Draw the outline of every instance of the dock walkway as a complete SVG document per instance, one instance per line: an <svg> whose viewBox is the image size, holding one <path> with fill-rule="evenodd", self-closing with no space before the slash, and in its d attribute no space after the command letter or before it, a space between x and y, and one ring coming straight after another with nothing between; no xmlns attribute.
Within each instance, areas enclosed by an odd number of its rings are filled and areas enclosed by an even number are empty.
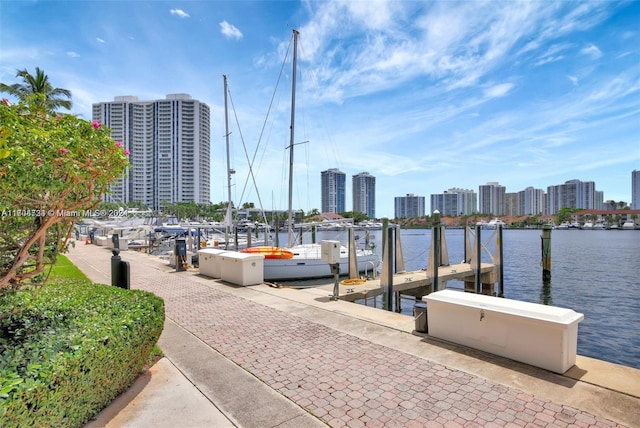
<svg viewBox="0 0 640 428"><path fill-rule="evenodd" d="M351 427L538 426L640 426L640 371L579 356L576 366L562 376L543 370L413 333L414 318L330 298L324 289L298 290L261 285L240 287L201 276L195 271L176 272L164 261L142 253L122 252L122 258L131 264L131 287L153 292L165 300L167 322L159 343L167 358L160 361L197 389L182 396L174 390L177 380L165 382L148 394L143 393L163 371L153 366L150 375L134 394L105 410L89 427L198 426L277 427L347 426ZM103 248L79 244L68 257L94 281L110 284L110 252ZM200 420L185 399L198 400L199 412L210 409ZM165 393L170 399L156 402L151 398Z"/></svg>
<svg viewBox="0 0 640 428"><path fill-rule="evenodd" d="M382 284L382 277L378 276L375 278L367 278L363 283L353 284L348 284L340 283L338 289L340 299L352 302L356 300L369 298L383 294L388 288ZM419 270L417 271L407 271L393 274L393 292L395 293L418 289L424 287L431 287L433 280L428 275L426 270ZM438 280L441 285L450 280L474 281L475 272L469 263L452 264L438 267ZM494 264L481 263L481 273L484 275L491 274L495 269ZM318 288L333 292L333 284L321 285ZM424 295L428 294L430 292L425 292Z"/></svg>

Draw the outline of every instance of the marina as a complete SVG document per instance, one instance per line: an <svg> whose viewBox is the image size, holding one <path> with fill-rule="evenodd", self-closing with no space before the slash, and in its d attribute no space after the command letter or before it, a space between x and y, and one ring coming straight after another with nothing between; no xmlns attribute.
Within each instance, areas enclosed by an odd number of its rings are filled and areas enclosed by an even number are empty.
<svg viewBox="0 0 640 428"><path fill-rule="evenodd" d="M543 279L541 247L541 229L503 229L503 265L504 297L521 301L570 308L585 314L578 337L578 354L640 369L640 356L636 351L640 346L640 288L638 282L640 275L640 232L628 230L587 230L571 229L554 229L551 234L550 278ZM432 229L399 229L405 270L394 273L392 304L387 304L389 299L381 282L381 268L373 276L371 268L362 274L366 280L339 284L338 290L339 298L353 303L413 316L416 304L431 291L431 276L427 272ZM465 260L464 229L445 229L444 236L451 263L439 267L440 288L465 289L465 277L468 286L474 275L468 263L459 263ZM327 278L277 281L278 286L293 288L318 288L331 295L335 286L334 278ZM305 233L297 238L300 244L330 240L347 242L349 229L330 231L318 227L316 233ZM354 230L359 247L365 240L381 258L383 230ZM481 264L483 274L491 274L495 267L487 254L495 251L490 242ZM169 253L174 246L169 241L162 250ZM280 242L286 242L287 232L279 232ZM488 230L482 236L487 236L494 231Z"/></svg>
<svg viewBox="0 0 640 428"><path fill-rule="evenodd" d="M640 270L640 235L639 231L595 230L587 232L576 230L553 230L551 236L551 278L545 282L542 277L541 252L541 230L525 230L505 229L503 238L504 262L504 296L515 300L571 308L586 315L578 335L578 354L640 369L640 356L637 351L640 347ZM421 274L427 285L426 269L431 239L431 229L404 229L400 232L406 270L413 283ZM406 289L401 277L394 281L394 288L402 290L398 312L412 317L416 301L428 293L427 287ZM464 229L447 229L445 234L450 261L464 260ZM352 300L356 303L377 308L384 308L384 293L376 291ZM329 291L333 286L333 280L287 281L281 285L300 288L321 286ZM466 285L459 279L447 279L445 287L462 290ZM341 293L357 295L360 285L348 286L340 285ZM370 237L377 247L382 248L381 231L373 231ZM458 270L453 262L451 267L441 267L441 274L446 275L449 269ZM319 234L318 239L335 239L335 234L327 235ZM483 259L483 263L491 262Z"/></svg>
<svg viewBox="0 0 640 428"><path fill-rule="evenodd" d="M575 366L563 375L439 340L423 334L412 334L414 323L412 317L341 301L331 301L321 289L274 288L263 284L248 287L237 286L200 275L194 270L177 273L156 257L129 251L124 256L133 266L132 288L150 291L164 298L167 303L167 323L159 344L168 359L225 415L235 422L233 426L298 426L362 426L366 420L379 426L396 422L406 426L428 426L429 421L456 421L459 426L472 421L480 426L510 423L515 426L537 425L638 426L638 370L578 355ZM151 397L168 395L170 402L154 404L149 398L133 403L131 411L118 405L114 410L122 417L149 407L148 417L152 418L168 407L174 410L167 417L171 420L189 417L183 405L182 394L176 396L175 383L164 382L164 386L153 391ZM71 250L70 258L97 282L108 282L109 252L96 246L81 246ZM293 402L299 413L286 412ZM255 400L245 400L249 393ZM275 408L277 413L263 411Z"/></svg>

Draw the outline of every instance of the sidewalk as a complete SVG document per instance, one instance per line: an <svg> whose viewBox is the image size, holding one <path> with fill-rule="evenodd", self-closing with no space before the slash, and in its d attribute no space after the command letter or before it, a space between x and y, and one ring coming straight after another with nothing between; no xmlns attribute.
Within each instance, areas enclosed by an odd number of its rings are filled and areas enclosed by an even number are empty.
<svg viewBox="0 0 640 428"><path fill-rule="evenodd" d="M410 317L341 301L331 301L321 289L297 290L265 286L238 287L198 275L196 271L176 272L156 257L125 250L120 256L131 263L131 287L153 292L165 299L167 321L159 344L166 356L87 427L136 427L208 427L419 426L640 426L640 371L579 356L576 366L563 376L487 354L432 339L427 336L411 334L415 321ZM78 245L68 257L95 282L110 284L110 252L102 247Z"/></svg>

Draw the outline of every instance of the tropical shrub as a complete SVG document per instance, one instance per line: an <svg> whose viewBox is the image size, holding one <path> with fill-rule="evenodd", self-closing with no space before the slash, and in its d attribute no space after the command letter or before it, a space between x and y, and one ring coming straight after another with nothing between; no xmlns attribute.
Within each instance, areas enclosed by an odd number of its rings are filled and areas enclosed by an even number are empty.
<svg viewBox="0 0 640 428"><path fill-rule="evenodd" d="M0 299L0 313L5 314L0 320L0 427L44 426L49 427L80 427L132 384L145 365L163 329L164 317L164 303L158 296L138 290L127 290L111 286L92 284L87 279L52 279L34 292L27 287L4 294Z"/></svg>
<svg viewBox="0 0 640 428"><path fill-rule="evenodd" d="M85 120L69 114L52 114L42 106L42 94L32 94L30 102L12 105L5 99L0 105L0 217L0 288L16 288L27 279L38 279L44 270L45 265L54 262L57 254L65 247L77 218L91 214L91 210L96 207L112 182L123 174L128 164L128 151L110 138L110 130L98 123Z"/></svg>

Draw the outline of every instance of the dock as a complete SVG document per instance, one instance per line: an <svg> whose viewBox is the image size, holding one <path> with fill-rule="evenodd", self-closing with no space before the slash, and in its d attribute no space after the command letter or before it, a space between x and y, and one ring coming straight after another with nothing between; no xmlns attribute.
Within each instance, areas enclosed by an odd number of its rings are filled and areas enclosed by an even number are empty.
<svg viewBox="0 0 640 428"><path fill-rule="evenodd" d="M387 286L383 284L383 277L369 278L360 284L352 284L346 283L343 279L339 284L339 299L351 302L381 295L387 291ZM417 289L424 289L422 295L428 295L432 290L433 278L429 276L426 269L414 271L402 272L393 274L393 292L405 292ZM468 283L474 281L476 272L470 263L461 263L452 265L440 266L438 270L438 279L441 284L450 280L460 280ZM483 276L487 277L495 273L495 264L485 263L481 263L481 271ZM334 284L318 285L319 289L325 290L330 294L333 290Z"/></svg>
<svg viewBox="0 0 640 428"><path fill-rule="evenodd" d="M640 370L579 356L575 366L562 375L415 333L413 317L338 300L330 300L325 289L312 288L301 290L266 285L238 286L204 276L192 268L178 273L157 257L130 251L121 254L131 265L131 288L150 291L164 299L167 321L159 343L166 357L141 379L140 388L115 403L86 427L151 426L166 428L177 426L271 427L372 426L640 426ZM109 284L111 251L92 245L71 247L69 258L94 281ZM173 372L178 379L185 378L191 393L176 393L176 382L156 381ZM459 271L459 266L440 267L440 278L444 278L448 269ZM403 274L418 280L417 274L411 273ZM401 285L401 273L393 278ZM227 424L219 422L217 418L228 419Z"/></svg>
<svg viewBox="0 0 640 428"><path fill-rule="evenodd" d="M444 226L433 227L432 240L426 269L414 271L405 271L399 229L385 222L383 226L383 252L381 265L382 271L378 277L376 270L373 276L359 277L352 273L347 280L335 278L333 284L319 285L320 289L330 291L334 300L340 299L351 302L381 295L386 295L384 306L389 310L399 310L401 293L422 297L446 287L446 282L452 280L464 281L466 291L503 297L502 242L502 227L497 228L483 243L480 228L465 228L465 259L462 263L450 264L447 250ZM350 263L350 269L355 269L356 264L353 259ZM494 247L493 253L488 250L490 242ZM483 254L491 263L482 262Z"/></svg>

